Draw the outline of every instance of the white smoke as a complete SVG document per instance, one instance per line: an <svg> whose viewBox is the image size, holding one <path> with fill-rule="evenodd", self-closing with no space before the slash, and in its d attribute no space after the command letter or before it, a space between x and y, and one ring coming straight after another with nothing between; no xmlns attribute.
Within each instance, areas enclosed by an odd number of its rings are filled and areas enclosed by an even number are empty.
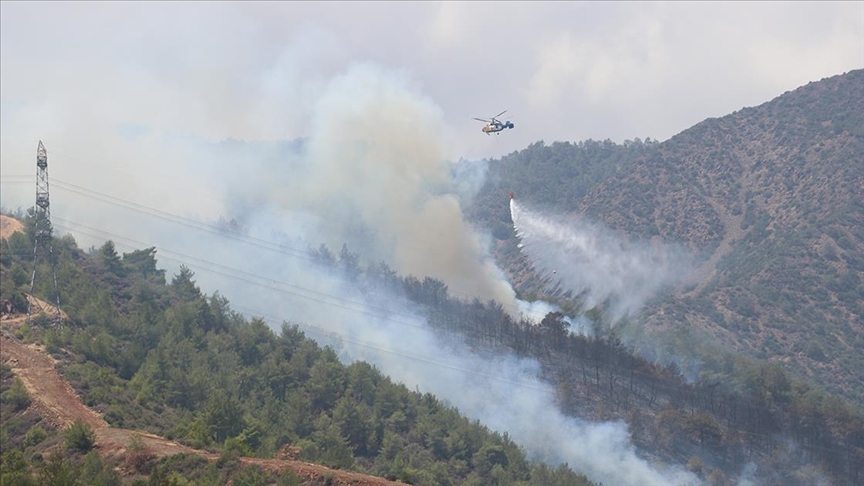
<svg viewBox="0 0 864 486"><path fill-rule="evenodd" d="M455 182L456 191L460 198L460 202L464 205L470 204L482 188L485 182L489 165L488 160L475 161L471 160L460 159L453 167L453 178Z"/></svg>
<svg viewBox="0 0 864 486"><path fill-rule="evenodd" d="M548 314L554 312L562 312L561 308L553 304L541 300L533 301L528 301L518 300L517 302L521 315L530 320L535 322L539 322Z"/></svg>
<svg viewBox="0 0 864 486"><path fill-rule="evenodd" d="M613 322L635 313L651 298L658 294L662 288L686 274L688 267L686 256L682 251L672 247L629 244L602 226L577 218L567 220L539 215L511 199L511 215L517 235L520 239L520 248L529 258L537 271L550 282L550 286L558 287L583 297L589 308L608 301Z"/></svg>

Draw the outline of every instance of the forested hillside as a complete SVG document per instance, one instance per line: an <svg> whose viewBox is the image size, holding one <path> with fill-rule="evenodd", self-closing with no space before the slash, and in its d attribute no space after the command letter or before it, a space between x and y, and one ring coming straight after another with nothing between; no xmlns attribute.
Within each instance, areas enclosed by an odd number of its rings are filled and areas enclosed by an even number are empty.
<svg viewBox="0 0 864 486"><path fill-rule="evenodd" d="M331 349L310 342L297 325L285 325L275 335L261 319L247 320L231 310L225 297L202 295L187 268L167 282L152 248L119 255L110 241L90 255L79 250L69 236L56 241L60 279L79 282L75 287L62 286L70 323L60 330L39 324L17 331L19 340L44 342L60 361L60 369L88 405L101 412L113 426L148 430L189 445L256 457L269 457L288 446L297 448L300 457L338 468L348 468L421 484L589 484L570 470L529 463L514 441L467 420L429 394L411 393L363 362L342 366ZM589 419L627 421L635 443L650 457L683 464L713 484L730 484L752 463L757 466L751 477L805 485L826 474L840 484L855 484L864 475L864 420L859 411L794 379L777 366L718 357L715 368L724 370L690 384L674 365L664 366L642 359L613 335L595 338L570 334L561 314L550 314L540 323L512 319L498 304L455 300L441 281L399 276L382 264L358 268L356 255L345 249L336 257L323 246L312 254L321 264L342 270L369 293L385 287L424 309L430 325L442 336L457 336L481 353L509 353L540 360L543 378L556 387L556 403L566 413ZM1 247L3 289L14 289L10 297L25 287L29 239L19 232ZM4 448L31 457L57 442L32 439L34 423L12 414L11 422L4 422ZM227 474L201 462L165 461L140 466L151 474L173 474L216 483ZM20 409L26 398L6 376L3 409ZM38 464L18 459L15 471L41 475ZM603 315L588 313L599 325ZM785 445L790 439L797 445L791 451ZM70 460L82 467L82 456Z"/></svg>
<svg viewBox="0 0 864 486"><path fill-rule="evenodd" d="M490 197L504 198L501 187L514 188L521 199L554 212L578 214L601 222L627 237L686 245L701 263L688 280L664 300L644 310L640 320L655 329L679 330L683 326L704 332L719 346L743 352L756 358L782 362L784 366L862 404L864 396L864 280L864 69L805 85L764 104L705 121L663 143L611 145L605 151L619 155L610 161L604 153L587 155L584 147L597 143L537 145L490 163L489 179L471 213L499 238L498 257L521 291L530 294L544 290L503 226L508 219L504 202L496 214L484 210Z"/></svg>
<svg viewBox="0 0 864 486"><path fill-rule="evenodd" d="M718 353L706 358L705 369L711 369L694 381L685 378L675 363L664 366L643 358L631 347L625 346L614 332L598 338L571 333L562 313L550 313L539 323L523 320L514 321L501 309L475 301L470 303L446 297L446 287L440 281L407 278L404 282L407 297L429 308L430 322L440 333L460 335L477 349L535 358L543 365L543 378L556 386L557 406L572 416L600 420L626 420L635 443L647 454L672 463L684 463L711 484L736 484L751 464L755 468L747 475L758 484L809 485L827 479L836 484L858 485L864 478L864 412L841 399L793 377L779 365ZM681 336L681 346L699 346L692 335ZM596 329L603 325L603 315L589 311Z"/></svg>
<svg viewBox="0 0 864 486"><path fill-rule="evenodd" d="M269 458L288 447L301 459L340 469L354 470L420 485L465 484L592 484L565 466L554 467L528 462L522 449L510 439L466 418L431 395L412 392L364 362L342 365L333 350L309 340L297 326L285 323L275 334L262 319L247 319L232 310L225 296L201 294L188 267L167 281L164 270L158 270L154 248L119 254L110 240L92 254L84 253L69 236L54 241L62 303L69 317L62 328L52 327L42 317L14 332L20 341L42 343L58 361L58 368L88 406L99 412L112 426L150 431L189 446L249 457ZM111 470L111 462L86 453L93 445L83 428L71 441L83 446L61 447L59 432L27 412L28 394L4 368L2 402L2 483L33 484L61 474L87 483L98 476L102 484L119 484L124 480ZM152 459L136 462L137 472L152 482L168 476L201 484L223 484L234 472L244 479L234 484L293 484L289 480L227 468L225 460L215 465L191 459ZM22 293L29 288L27 267L32 264L32 218L27 217L28 234L14 233L0 248L2 297L19 309L26 308ZM41 463L40 458L59 449L59 462ZM37 295L50 295L50 288L40 288Z"/></svg>

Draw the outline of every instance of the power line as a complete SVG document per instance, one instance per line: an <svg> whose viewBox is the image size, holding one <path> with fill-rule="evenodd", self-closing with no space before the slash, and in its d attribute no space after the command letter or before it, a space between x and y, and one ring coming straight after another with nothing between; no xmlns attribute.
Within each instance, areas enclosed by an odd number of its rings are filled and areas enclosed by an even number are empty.
<svg viewBox="0 0 864 486"><path fill-rule="evenodd" d="M241 242L257 246L294 257L317 262L310 254L308 250L304 250L262 239L242 234L231 228L225 228L202 222L166 211L144 205L118 197L107 194L66 181L54 179L55 185L60 188L80 195L137 211L143 214L157 217L216 235L231 238ZM448 293L471 300L477 296L451 289L448 285ZM514 305L498 302L503 306L520 313L521 309Z"/></svg>
<svg viewBox="0 0 864 486"><path fill-rule="evenodd" d="M386 309L377 308L364 303L349 300L247 272L193 257L161 247L157 247L165 259L173 261L177 263L186 264L230 278L266 287L271 289L378 318L423 329L428 329L421 319L411 322L393 318L392 315L399 315L413 317ZM54 218L61 223L56 226L97 238L107 237L116 240L118 244L133 250L148 246L142 242L60 218ZM316 329L324 335L337 336L344 341L413 359L460 371L467 372L513 384L518 383L494 376L441 363L426 357L413 356L379 347L371 344L349 339L344 336L317 326L304 324L304 327ZM337 301L346 302L373 309L384 310L390 315L382 315L342 304ZM325 300L274 286L275 284L283 285L322 296L331 300ZM102 236L67 225L85 228L102 234ZM164 253L176 255L184 259L172 258ZM253 280L256 278L269 283ZM124 240L135 244L123 243ZM241 274L241 276L235 275L229 272ZM236 305L232 304L233 307L241 307ZM533 387L536 391L541 389Z"/></svg>
<svg viewBox="0 0 864 486"><path fill-rule="evenodd" d="M202 222L166 211L154 208L104 193L62 180L54 179L59 188L81 195L131 209L147 215L159 217L167 220L213 234L234 239L241 242L257 246L294 257L318 262L310 254L308 250L302 250L286 245L255 237L245 235L231 228L223 228L215 225ZM473 299L473 295L448 288L448 292L453 295ZM498 303L520 313L521 309L511 304Z"/></svg>
<svg viewBox="0 0 864 486"><path fill-rule="evenodd" d="M401 324L422 328L426 328L422 320L417 320L414 316L356 301L320 292L279 280L273 279L249 272L191 256L156 245L165 259L185 264L217 274L252 284L263 286L267 288L318 302ZM126 241L131 242L122 245L134 250L151 245L142 242L61 218L55 218L55 220L100 233L95 234L61 224L56 226L82 233L95 238L104 238L113 239L118 242ZM636 370L626 370L628 374L650 378L658 378L653 374ZM659 383L658 386L666 392L679 391L672 386ZM385 314L371 313L366 309L378 310ZM407 317L408 321L395 318L394 316ZM293 290L277 287L276 285L288 287ZM304 292L313 294L317 296L304 295ZM350 304L361 307L352 307L345 304ZM178 257L171 257L172 253ZM477 334L473 337L482 337Z"/></svg>
<svg viewBox="0 0 864 486"><path fill-rule="evenodd" d="M427 329L422 320L415 320L415 316L388 309L373 306L367 303L354 301L340 297L315 291L310 289L219 264L214 262L193 257L156 245L163 258L177 263L184 264L230 278L322 303L397 323L424 329ZM104 238L111 239L116 243L132 250L136 250L144 247L153 246L136 240L60 218L54 218L60 223L55 226L96 238ZM345 302L366 308L383 311L386 315L377 314L366 310L344 305L338 301ZM316 294L328 300L277 287L273 284L287 286L303 292ZM634 370L627 373L656 379L656 375ZM659 383L661 389L671 392L677 389ZM393 315L406 317L413 321L406 321L394 318ZM462 332L470 337L485 337L478 334ZM85 228L98 234L79 229ZM171 257L172 253L178 257Z"/></svg>
<svg viewBox="0 0 864 486"><path fill-rule="evenodd" d="M468 369L437 361L432 358L418 355L413 355L390 349L366 342L351 339L335 331L331 331L319 326L303 323L302 327L316 330L319 334L332 337L336 337L340 340L386 353L396 355L453 370L472 374L533 390L554 393L548 389L540 388L528 383L519 382L475 370ZM337 302L326 301L287 290L215 269L212 267L220 267L227 270L249 275L254 275L240 270L234 269L203 260L192 258L201 262L196 267L222 275L226 277L250 283L264 286L273 290L287 293L319 302L343 308L347 310L364 314L381 319L425 329L429 328L419 320L415 323L408 322L342 305ZM245 309L253 315L268 317L272 320L290 321L290 319L281 318L232 303L232 307ZM187 263L186 261L166 256L164 258L180 263ZM118 244L133 249L137 247L122 242ZM114 236L107 232L90 228L98 232ZM85 231L80 232L95 237L100 237ZM161 251L183 255L169 250L161 249ZM58 220L70 224L77 224L58 218ZM61 223L58 227L73 229ZM133 240L120 237L120 239L140 243ZM336 300L345 300L341 298L329 296ZM264 280L272 280L265 277L257 276Z"/></svg>
<svg viewBox="0 0 864 486"><path fill-rule="evenodd" d="M172 258L166 255L166 259L180 263L190 263L190 265L223 275L284 292L342 308L359 312L384 319L395 320L389 315L395 315L414 320L415 316L384 308L370 305L365 302L360 302L329 294L286 282L220 264L188 255L156 245L161 254L173 254L180 258ZM81 228L85 228L102 234L102 236L94 234L64 225L57 225L73 231L78 231L91 237L123 240L134 243L134 245L123 245L133 249L150 246L142 242L60 218L54 218L58 221ZM376 314L363 309L352 308L341 303L347 303L367 309L377 310L387 315ZM420 327L418 320L413 322L405 321L396 321L405 324ZM294 290L279 289L273 285L280 285ZM306 295L299 292L313 294L318 297Z"/></svg>
<svg viewBox="0 0 864 486"><path fill-rule="evenodd" d="M128 208L147 215L154 216L216 235L232 239L259 247L312 261L315 261L308 251L301 250L262 239L246 235L229 228L222 228L218 226L201 222L196 220L147 206L106 194L61 180L54 180L59 188L114 205Z"/></svg>
<svg viewBox="0 0 864 486"><path fill-rule="evenodd" d="M366 342L350 339L337 332L328 330L318 326L303 323L299 326L312 330L320 335L333 338L386 353L391 354L440 367L475 375L509 384L518 386L553 395L555 394L549 387L541 388L529 383L511 380L494 375L441 362L432 358L415 354L413 355L390 349ZM264 313L242 306L232 304L231 306L253 314L244 314L248 317L253 315L261 317L266 317L272 320L287 322L290 320L281 317Z"/></svg>

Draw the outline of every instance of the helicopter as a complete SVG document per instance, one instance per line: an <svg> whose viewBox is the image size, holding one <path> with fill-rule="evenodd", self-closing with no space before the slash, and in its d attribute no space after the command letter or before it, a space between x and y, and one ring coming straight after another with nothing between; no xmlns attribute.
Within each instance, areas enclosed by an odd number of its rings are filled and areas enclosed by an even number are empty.
<svg viewBox="0 0 864 486"><path fill-rule="evenodd" d="M506 128L510 129L514 128L514 124L508 120L503 122L497 119L499 117L504 114L508 110L505 110L500 113L489 120L477 118L473 118L476 120L487 124L481 130L488 135L496 132L500 132Z"/></svg>

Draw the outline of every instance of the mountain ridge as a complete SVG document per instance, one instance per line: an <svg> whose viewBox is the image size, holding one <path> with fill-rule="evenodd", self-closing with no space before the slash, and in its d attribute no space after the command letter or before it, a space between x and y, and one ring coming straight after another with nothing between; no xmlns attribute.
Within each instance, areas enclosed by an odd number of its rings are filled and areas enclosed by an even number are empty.
<svg viewBox="0 0 864 486"><path fill-rule="evenodd" d="M574 144L557 143L547 148L544 161L533 146L490 163L490 182L481 193L509 185L522 199L555 211L595 219L625 237L683 245L695 255L698 265L674 290L642 310L641 317L651 329L673 329L691 325L707 331L720 344L762 359L779 360L800 375L811 377L860 404L864 402L864 379L855 372L864 368L864 309L864 103L864 70L856 70L807 84L754 107L743 108L723 117L707 119L661 143L649 144L605 175L589 181L584 196L553 205L536 188L545 184L507 177L513 164L531 163L535 172L554 171L556 194L566 194L559 167L565 165L573 178L584 177L597 161L583 161ZM518 255L512 235L498 236L496 256L523 294L536 296L551 291L527 268L531 265ZM499 222L488 217L485 224L494 228ZM584 187L587 183L573 179L573 186ZM609 148L623 154L626 145ZM483 212L471 213L482 220Z"/></svg>

